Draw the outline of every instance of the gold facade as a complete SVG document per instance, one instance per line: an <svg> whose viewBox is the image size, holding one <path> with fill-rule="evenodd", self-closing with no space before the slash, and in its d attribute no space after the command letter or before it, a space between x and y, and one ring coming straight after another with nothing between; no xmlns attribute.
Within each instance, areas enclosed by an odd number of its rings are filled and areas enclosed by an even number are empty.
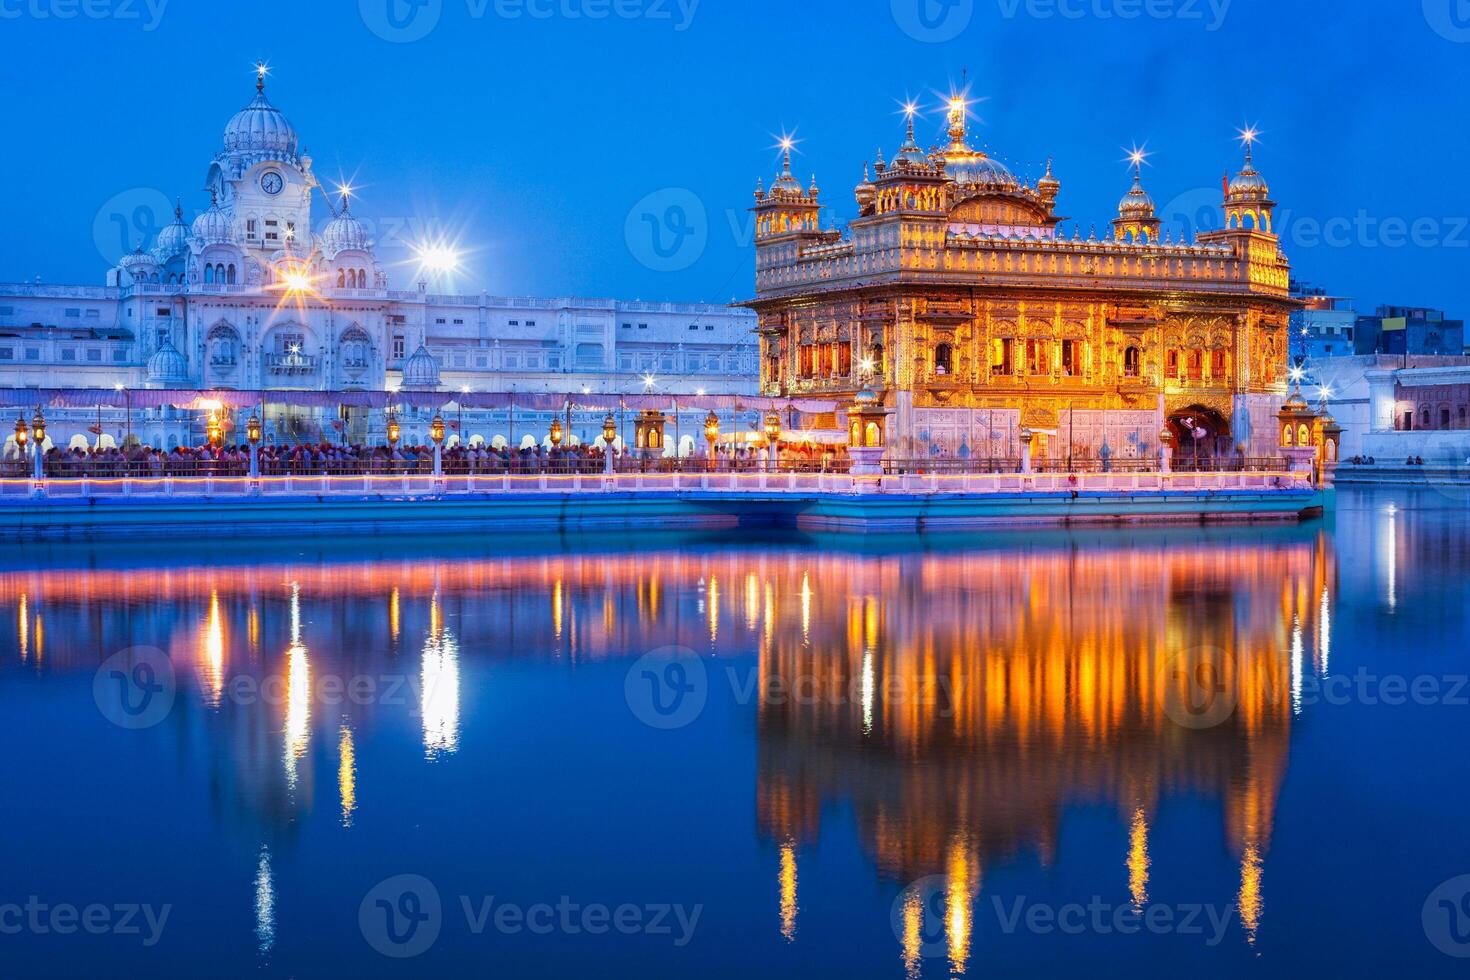
<svg viewBox="0 0 1470 980"><path fill-rule="evenodd" d="M966 143L965 103L956 98L949 108L949 147L919 150L910 121L908 138L891 164L882 160L856 190L859 215L845 232L818 228L822 204L816 182L804 190L790 172L790 152L771 190L756 190L757 263L755 308L760 316L762 392L773 396L804 395L849 399L865 386L879 389L895 415L896 452L905 456L997 454L1002 443L1014 449L1020 427L1042 433L1044 455L1094 455L1105 441L1114 452L1151 452L1164 425L1190 417L1211 434L1210 450L1265 455L1275 449L1269 415L1284 393L1288 357L1289 265L1272 226L1273 201L1250 156L1225 193L1220 231L1199 234L1192 243L1164 234L1139 170L1107 237L1060 234L1056 204L1061 185L1050 170L1032 186Z"/></svg>

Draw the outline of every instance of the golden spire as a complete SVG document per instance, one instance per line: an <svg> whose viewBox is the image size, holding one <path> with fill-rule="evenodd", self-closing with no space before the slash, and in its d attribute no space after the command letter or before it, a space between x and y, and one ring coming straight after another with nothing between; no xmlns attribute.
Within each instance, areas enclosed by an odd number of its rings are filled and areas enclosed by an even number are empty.
<svg viewBox="0 0 1470 980"><path fill-rule="evenodd" d="M263 93L265 85L265 80L270 70L268 64L263 61L259 61L255 66L255 70L257 75L257 93Z"/></svg>
<svg viewBox="0 0 1470 980"><path fill-rule="evenodd" d="M949 100L948 116L949 126L948 133L952 141L952 150L965 150L966 129L967 103L962 95L953 95Z"/></svg>

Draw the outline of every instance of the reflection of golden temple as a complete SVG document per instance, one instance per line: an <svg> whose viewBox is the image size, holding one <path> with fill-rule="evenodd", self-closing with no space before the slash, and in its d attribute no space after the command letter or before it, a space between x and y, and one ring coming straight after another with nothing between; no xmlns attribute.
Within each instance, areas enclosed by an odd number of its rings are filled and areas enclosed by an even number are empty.
<svg viewBox="0 0 1470 980"><path fill-rule="evenodd" d="M808 691L808 697L767 698L759 706L758 826L773 840L815 841L824 801L849 800L882 875L904 883L935 874L949 875L945 942L955 970L969 958L970 936L962 894L978 893L981 866L1028 849L1051 862L1062 812L1070 801L1113 799L1120 809L1128 901L1141 908L1150 901L1149 815L1164 795L1187 794L1220 798L1227 842L1241 865L1240 907L1243 924L1253 936L1263 916L1262 871L1291 734L1293 665L1286 646L1292 622L1301 622L1319 650L1329 639L1325 611L1335 590L1335 569L1324 539L1285 546L990 554L861 565L837 580L811 571L811 600L800 611L817 636L846 638L836 646L807 645L796 630L779 630L760 652L761 691ZM1181 662L1214 662L1228 711L1217 726L1196 729L1179 713Z"/></svg>
<svg viewBox="0 0 1470 980"><path fill-rule="evenodd" d="M780 897L781 934L788 941L795 940L798 905L797 890L798 882L796 846L793 841L786 841L781 846L779 874Z"/></svg>
<svg viewBox="0 0 1470 980"><path fill-rule="evenodd" d="M300 585L293 582L291 587L290 610L291 641L287 651L285 687L286 696L285 747L284 762L288 788L295 790L298 780L298 760L305 756L309 747L311 702L312 696L310 666L307 651L301 640Z"/></svg>
<svg viewBox="0 0 1470 980"><path fill-rule="evenodd" d="M443 613L436 593L430 604L430 629L422 655L420 704L426 757L432 760L458 751L460 713L460 673L458 644L443 624Z"/></svg>

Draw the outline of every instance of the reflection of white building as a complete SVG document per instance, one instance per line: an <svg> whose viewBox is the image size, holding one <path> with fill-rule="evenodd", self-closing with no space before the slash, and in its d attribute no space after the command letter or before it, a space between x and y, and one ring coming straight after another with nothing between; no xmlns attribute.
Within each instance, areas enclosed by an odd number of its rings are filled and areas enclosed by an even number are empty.
<svg viewBox="0 0 1470 980"><path fill-rule="evenodd" d="M660 392L753 393L757 368L753 314L714 306L433 294L423 281L416 290L393 290L365 225L353 215L349 198L328 199L291 124L266 96L263 71L253 100L230 120L206 176L207 205L190 221L180 205L169 224L120 260L101 287L0 283L0 388L83 387L338 390L414 389L642 393L645 375L656 375ZM158 445L199 436L167 408L132 418L133 432ZM320 434L326 419L268 419L268 438L309 438ZM61 444L99 421L77 409L52 413L54 440ZM115 410L100 427L120 432Z"/></svg>

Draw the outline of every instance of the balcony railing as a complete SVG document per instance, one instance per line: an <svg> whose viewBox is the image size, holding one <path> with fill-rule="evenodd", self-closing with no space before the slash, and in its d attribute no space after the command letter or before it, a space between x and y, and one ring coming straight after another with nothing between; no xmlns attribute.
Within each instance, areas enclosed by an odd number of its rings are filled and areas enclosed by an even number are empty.
<svg viewBox="0 0 1470 980"><path fill-rule="evenodd" d="M270 374L279 375L296 376L314 374L318 371L319 357L293 353L286 354L268 354L265 358L265 365Z"/></svg>

